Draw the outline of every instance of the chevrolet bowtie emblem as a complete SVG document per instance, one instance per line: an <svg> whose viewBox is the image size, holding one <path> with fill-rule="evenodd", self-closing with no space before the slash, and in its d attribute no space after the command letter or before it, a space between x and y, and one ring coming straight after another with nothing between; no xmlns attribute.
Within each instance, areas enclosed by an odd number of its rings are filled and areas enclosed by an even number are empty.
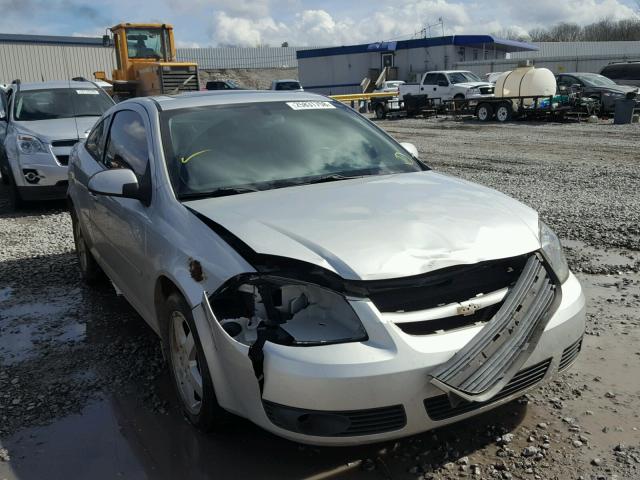
<svg viewBox="0 0 640 480"><path fill-rule="evenodd" d="M457 307L457 314L465 316L472 315L478 310L481 308L477 305L472 303L468 303L463 305L462 304Z"/></svg>

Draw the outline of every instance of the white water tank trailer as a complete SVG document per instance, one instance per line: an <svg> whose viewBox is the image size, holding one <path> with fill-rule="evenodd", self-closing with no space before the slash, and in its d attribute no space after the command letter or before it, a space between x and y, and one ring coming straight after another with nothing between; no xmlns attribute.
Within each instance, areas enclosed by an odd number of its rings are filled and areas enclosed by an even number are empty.
<svg viewBox="0 0 640 480"><path fill-rule="evenodd" d="M532 66L519 67L510 72L506 72L499 76L495 85L495 97L522 97L551 96L555 95L557 88L556 80L554 75L549 69L543 68L536 68ZM525 100L525 104L529 103L533 103L533 100Z"/></svg>

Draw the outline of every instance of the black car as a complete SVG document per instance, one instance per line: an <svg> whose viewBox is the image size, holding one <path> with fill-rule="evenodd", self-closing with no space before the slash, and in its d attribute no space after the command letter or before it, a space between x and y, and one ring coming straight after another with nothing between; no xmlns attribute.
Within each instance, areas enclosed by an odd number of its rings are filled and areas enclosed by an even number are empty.
<svg viewBox="0 0 640 480"><path fill-rule="evenodd" d="M558 88L561 90L565 89L570 90L577 87L581 90L583 96L595 98L601 101L602 105L602 111L606 113L612 113L615 108L615 102L619 99L624 99L628 94L639 91L637 87L626 86L617 84L605 76L593 73L581 73L569 73L557 75L556 77Z"/></svg>
<svg viewBox="0 0 640 480"><path fill-rule="evenodd" d="M242 90L243 88L238 85L238 84L231 80L216 80L212 81L206 81L206 90Z"/></svg>
<svg viewBox="0 0 640 480"><path fill-rule="evenodd" d="M613 63L604 67L600 74L609 78L618 84L631 86L640 87L640 61L634 62Z"/></svg>

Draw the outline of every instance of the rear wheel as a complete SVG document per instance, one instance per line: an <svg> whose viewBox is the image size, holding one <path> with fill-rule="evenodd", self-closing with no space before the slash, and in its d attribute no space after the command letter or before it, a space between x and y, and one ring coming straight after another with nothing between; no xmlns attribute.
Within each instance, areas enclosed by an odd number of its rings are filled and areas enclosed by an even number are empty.
<svg viewBox="0 0 640 480"><path fill-rule="evenodd" d="M193 318L191 310L182 296L175 292L170 294L166 301L165 306L167 331L165 337L165 348L170 366L170 371L184 414L193 425L205 432L228 424L232 416L218 404L211 378Z"/></svg>
<svg viewBox="0 0 640 480"><path fill-rule="evenodd" d="M72 209L71 213L73 233L77 256L82 279L89 285L93 285L103 278L103 272L88 247L76 213Z"/></svg>
<svg viewBox="0 0 640 480"><path fill-rule="evenodd" d="M383 105L381 104L377 104L375 107L375 112L376 118L381 120L386 118L386 113Z"/></svg>
<svg viewBox="0 0 640 480"><path fill-rule="evenodd" d="M486 103L481 103L477 108L476 113L477 117L481 122L486 122L492 119L493 113L493 108L490 104Z"/></svg>
<svg viewBox="0 0 640 480"><path fill-rule="evenodd" d="M500 122L506 122L512 119L513 111L512 106L507 103L501 103L497 108L495 113L496 119Z"/></svg>

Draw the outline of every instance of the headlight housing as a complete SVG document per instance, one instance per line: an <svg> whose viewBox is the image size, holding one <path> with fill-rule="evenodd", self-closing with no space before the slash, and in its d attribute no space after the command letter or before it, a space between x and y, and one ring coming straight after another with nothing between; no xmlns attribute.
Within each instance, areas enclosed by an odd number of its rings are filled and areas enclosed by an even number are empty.
<svg viewBox="0 0 640 480"><path fill-rule="evenodd" d="M556 234L543 222L539 220L539 235L542 251L545 258L549 263L560 281L560 283L564 283L567 279L569 275L569 270L567 262L563 252L561 244Z"/></svg>
<svg viewBox="0 0 640 480"><path fill-rule="evenodd" d="M31 135L22 134L18 134L17 139L17 146L21 153L27 154L31 154L43 152L47 152L42 142L38 138Z"/></svg>
<svg viewBox="0 0 640 480"><path fill-rule="evenodd" d="M326 288L296 280L269 275L260 275L252 274L236 278L231 284L211 296L210 301L213 312L225 331L236 340L247 345L253 344L257 338L259 326L269 326L275 333L269 340L275 343L294 346L313 346L364 341L368 339L366 330L344 296Z"/></svg>

